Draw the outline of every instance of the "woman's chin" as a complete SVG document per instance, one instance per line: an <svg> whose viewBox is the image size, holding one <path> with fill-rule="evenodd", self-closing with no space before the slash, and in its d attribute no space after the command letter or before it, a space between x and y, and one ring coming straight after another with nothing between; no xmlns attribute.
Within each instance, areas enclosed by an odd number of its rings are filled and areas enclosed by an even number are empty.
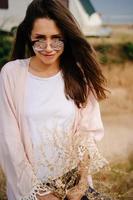
<svg viewBox="0 0 133 200"><path fill-rule="evenodd" d="M47 59L49 60L45 59L41 59L42 63L47 65L48 64L53 64L57 61L54 59Z"/></svg>

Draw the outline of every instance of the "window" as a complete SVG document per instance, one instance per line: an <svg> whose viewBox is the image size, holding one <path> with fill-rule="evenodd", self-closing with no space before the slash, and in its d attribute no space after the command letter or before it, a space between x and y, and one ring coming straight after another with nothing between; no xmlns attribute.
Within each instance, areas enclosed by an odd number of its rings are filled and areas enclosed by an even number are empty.
<svg viewBox="0 0 133 200"><path fill-rule="evenodd" d="M0 0L0 9L8 9L8 0Z"/></svg>

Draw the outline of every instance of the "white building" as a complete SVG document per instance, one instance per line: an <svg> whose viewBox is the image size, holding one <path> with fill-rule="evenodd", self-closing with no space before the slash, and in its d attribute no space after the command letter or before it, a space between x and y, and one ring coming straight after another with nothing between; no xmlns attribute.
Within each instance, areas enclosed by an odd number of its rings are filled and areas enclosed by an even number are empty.
<svg viewBox="0 0 133 200"><path fill-rule="evenodd" d="M32 0L0 0L0 29L4 31L10 32L13 28L18 26L18 25L22 20L25 14L25 13L27 6L31 1Z"/></svg>
<svg viewBox="0 0 133 200"><path fill-rule="evenodd" d="M90 36L107 36L110 34L110 30L106 28L106 29L102 27L102 20L98 13L95 10L93 6L90 1L91 0L59 0L61 1L67 5L77 20L84 34ZM28 5L32 0L0 0L0 29L4 31L10 32L11 31L16 27L17 27L19 23L23 20L25 13L26 9Z"/></svg>

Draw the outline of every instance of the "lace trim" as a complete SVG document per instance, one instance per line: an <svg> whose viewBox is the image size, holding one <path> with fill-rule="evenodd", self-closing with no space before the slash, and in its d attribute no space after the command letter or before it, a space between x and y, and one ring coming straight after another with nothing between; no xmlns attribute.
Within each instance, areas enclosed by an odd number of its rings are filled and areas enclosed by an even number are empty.
<svg viewBox="0 0 133 200"><path fill-rule="evenodd" d="M70 171L66 173L62 176L54 180L50 180L46 183L45 181L38 184L33 188L30 194L20 199L21 200L38 200L37 197L37 195L43 196L50 193L51 192L55 194L55 196L59 197L60 199L64 199L69 188L73 187L73 186L77 180L79 180L78 168L75 168ZM79 159L82 160L83 156L86 151L87 150L90 157L90 161L88 169L88 174L92 174L97 172L104 167L108 165L108 161L100 154L97 146L94 139L93 135L90 134L89 137L87 134L87 138L84 137L80 143L78 150Z"/></svg>
<svg viewBox="0 0 133 200"><path fill-rule="evenodd" d="M34 187L30 194L20 199L23 200L38 200L37 197L37 195L43 196L50 193L51 192L55 194L55 196L56 196L63 200L66 196L67 190L68 189L74 186L79 180L80 176L78 172L78 168L76 167L70 171L64 174L64 175L53 180L49 180L46 184L46 182L40 183Z"/></svg>
<svg viewBox="0 0 133 200"><path fill-rule="evenodd" d="M38 185L34 186L34 187L30 193L30 194L26 196L21 198L20 200L38 200L37 197L37 195L42 196L46 195L47 194L51 193L51 192L50 188L45 184L47 183L39 183Z"/></svg>
<svg viewBox="0 0 133 200"><path fill-rule="evenodd" d="M107 160L101 155L99 151L96 143L95 142L93 135L90 134L88 138L87 136L86 142L82 143L79 147L79 157L81 161L86 150L88 151L90 158L90 163L88 168L88 172L89 174L93 174L98 172L105 167L108 167L109 169L109 164Z"/></svg>

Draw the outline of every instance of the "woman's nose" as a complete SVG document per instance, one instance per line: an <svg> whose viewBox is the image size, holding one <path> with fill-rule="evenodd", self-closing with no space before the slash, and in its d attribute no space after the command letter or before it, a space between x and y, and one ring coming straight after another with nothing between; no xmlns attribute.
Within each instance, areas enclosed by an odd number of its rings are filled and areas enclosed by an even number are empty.
<svg viewBox="0 0 133 200"><path fill-rule="evenodd" d="M47 41L46 42L46 46L45 50L46 52L50 52L53 51L52 47L51 46L51 42L53 42L49 40Z"/></svg>

